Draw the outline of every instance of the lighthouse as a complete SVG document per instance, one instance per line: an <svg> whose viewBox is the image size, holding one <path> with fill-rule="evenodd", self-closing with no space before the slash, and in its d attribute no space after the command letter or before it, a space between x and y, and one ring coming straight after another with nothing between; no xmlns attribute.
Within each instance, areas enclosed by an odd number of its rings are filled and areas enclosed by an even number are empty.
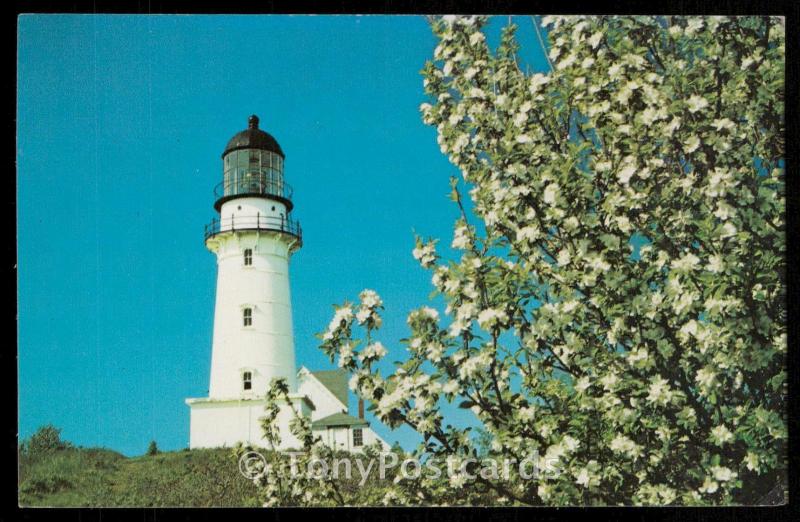
<svg viewBox="0 0 800 522"><path fill-rule="evenodd" d="M240 443L267 448L260 420L264 415L265 394L273 378L285 378L289 388L288 399L281 399L276 423L280 436L278 451L301 447L302 443L291 433L290 425L295 415L309 418L315 438L335 449L359 452L368 444L377 444L387 450L389 446L371 429L361 406L358 417L349 415L349 396L346 371L339 369L313 372L304 367L296 368L289 271L290 258L302 247L302 229L293 216L292 190L284 178L284 153L275 138L259 128L259 117L251 115L247 127L229 140L222 154L222 181L217 184L214 193L214 209L217 214L204 228L205 245L217 259L217 273L209 387L207 397L185 399L190 411L190 431L189 444L191 448L230 447Z"/></svg>
<svg viewBox="0 0 800 522"><path fill-rule="evenodd" d="M216 184L214 208L218 214L205 226L205 246L216 256L217 270L210 377L208 397L186 399L191 411L190 447L214 447L261 440L261 428L258 420L263 414L263 396L272 379L283 378L288 382L293 408L306 416L314 407L310 399L297 393L297 382L289 273L290 258L302 245L301 225L292 217L292 191L284 176L285 155L275 138L259 127L259 118L253 114L248 120L248 126L229 140L222 154L222 181ZM289 419L291 411L281 413Z"/></svg>
<svg viewBox="0 0 800 522"><path fill-rule="evenodd" d="M264 390L273 378L282 377L288 380L290 391L295 391L295 360L289 278L289 262L291 255L303 244L300 224L292 219L292 190L284 179L284 154L276 140L269 134L259 128L259 118L254 115L249 117L248 128L231 137L223 153L223 179L215 189L215 210L220 213L206 226L205 235L206 246L217 258L217 280L209 398L226 398L251 395L257 390Z"/></svg>

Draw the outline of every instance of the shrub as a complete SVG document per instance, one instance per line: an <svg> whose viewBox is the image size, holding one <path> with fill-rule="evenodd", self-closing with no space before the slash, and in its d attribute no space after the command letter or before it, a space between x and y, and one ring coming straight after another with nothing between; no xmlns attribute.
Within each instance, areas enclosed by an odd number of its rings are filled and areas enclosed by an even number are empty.
<svg viewBox="0 0 800 522"><path fill-rule="evenodd" d="M72 447L70 443L61 440L61 429L56 427L51 424L49 424L39 428L29 439L23 440L20 446L20 458L34 459L42 455L67 448Z"/></svg>

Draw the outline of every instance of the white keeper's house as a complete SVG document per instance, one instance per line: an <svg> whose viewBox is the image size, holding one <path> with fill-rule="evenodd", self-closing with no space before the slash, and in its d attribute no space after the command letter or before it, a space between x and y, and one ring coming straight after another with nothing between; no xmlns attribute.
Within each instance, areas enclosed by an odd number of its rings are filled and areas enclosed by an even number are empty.
<svg viewBox="0 0 800 522"><path fill-rule="evenodd" d="M248 128L231 137L223 153L223 181L216 187L214 208L219 213L205 229L205 245L216 255L218 268L208 397L185 399L190 411L190 448L231 447L239 442L267 448L258 419L264 415L264 394L272 378L282 377L287 380L290 392L288 403L282 404L278 420L281 433L281 449L299 448L301 444L290 432L291 409L312 419L313 432L332 448L359 452L366 444L379 443L386 449L390 448L371 428L364 416L363 402L359 402L357 417L349 414L349 393L346 373L341 370L316 371L296 367L289 279L289 258L302 247L302 229L292 217L292 190L284 180L284 154L276 139L259 128L259 118L254 115L249 118Z"/></svg>

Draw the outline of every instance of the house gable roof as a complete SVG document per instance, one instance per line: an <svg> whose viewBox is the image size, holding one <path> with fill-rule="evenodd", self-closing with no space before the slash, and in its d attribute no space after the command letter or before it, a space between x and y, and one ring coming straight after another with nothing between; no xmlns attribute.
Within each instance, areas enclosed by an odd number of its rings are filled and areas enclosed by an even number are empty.
<svg viewBox="0 0 800 522"><path fill-rule="evenodd" d="M340 369L334 370L309 372L312 376L326 388L343 404L346 409L349 405L349 393L347 381L347 371Z"/></svg>
<svg viewBox="0 0 800 522"><path fill-rule="evenodd" d="M334 413L334 414L312 422L312 428L327 427L368 427L369 425L367 421L363 419L360 419L344 413Z"/></svg>

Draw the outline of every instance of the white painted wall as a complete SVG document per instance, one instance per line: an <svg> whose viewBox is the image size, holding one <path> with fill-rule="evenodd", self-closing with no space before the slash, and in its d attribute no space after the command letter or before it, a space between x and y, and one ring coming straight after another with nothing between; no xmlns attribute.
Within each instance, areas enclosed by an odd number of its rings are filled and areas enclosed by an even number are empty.
<svg viewBox="0 0 800 522"><path fill-rule="evenodd" d="M268 217L278 219L287 217L287 213L285 205L275 200L253 197L242 197L227 201L222 206L220 210L221 226L221 230L230 230L232 221L235 228L239 228L242 224L251 223L255 223L258 217ZM237 226L237 219L239 223Z"/></svg>
<svg viewBox="0 0 800 522"><path fill-rule="evenodd" d="M362 427L362 438L363 442L362 446L357 447L353 445L353 427L326 427L324 428L315 428L313 431L314 435L320 437L323 443L332 449L355 452L363 452L364 446L372 444L379 443L386 452L391 447L382 439L369 427Z"/></svg>
<svg viewBox="0 0 800 522"><path fill-rule="evenodd" d="M339 400L305 368L301 368L298 374L298 393L309 397L314 404L315 409L312 413L312 421L320 419L336 413L342 412L347 413L348 409L348 405L344 404Z"/></svg>
<svg viewBox="0 0 800 522"><path fill-rule="evenodd" d="M186 403L190 406L190 448L234 447L238 441L265 448L269 446L263 435L259 419L264 416L264 400L219 401L204 399L187 399ZM289 423L293 417L292 408L306 416L310 415L311 411L308 402L297 396L290 398L292 406L283 403L276 419L281 432L281 444L277 449L283 450L300 448L303 444L288 430Z"/></svg>
<svg viewBox="0 0 800 522"><path fill-rule="evenodd" d="M320 437L325 445L334 449L349 451L353 449L351 431L349 428L341 427L327 427L313 430L314 434Z"/></svg>
<svg viewBox="0 0 800 522"><path fill-rule="evenodd" d="M296 390L296 376L288 263L291 252L296 246L292 237L288 235L262 231L240 231L216 234L207 241L207 247L216 254L218 267L209 396L217 399L244 398L264 394L272 377L286 377L292 392ZM242 198L226 202L221 209L223 215L233 213L240 206L248 211L250 217L255 217L251 212L264 211L273 205L285 210L280 203L258 198ZM246 370L252 373L252 390L246 393L242 384L242 375ZM243 309L252 308L252 326L243 326ZM247 247L253 250L252 265L244 266L244 251Z"/></svg>

